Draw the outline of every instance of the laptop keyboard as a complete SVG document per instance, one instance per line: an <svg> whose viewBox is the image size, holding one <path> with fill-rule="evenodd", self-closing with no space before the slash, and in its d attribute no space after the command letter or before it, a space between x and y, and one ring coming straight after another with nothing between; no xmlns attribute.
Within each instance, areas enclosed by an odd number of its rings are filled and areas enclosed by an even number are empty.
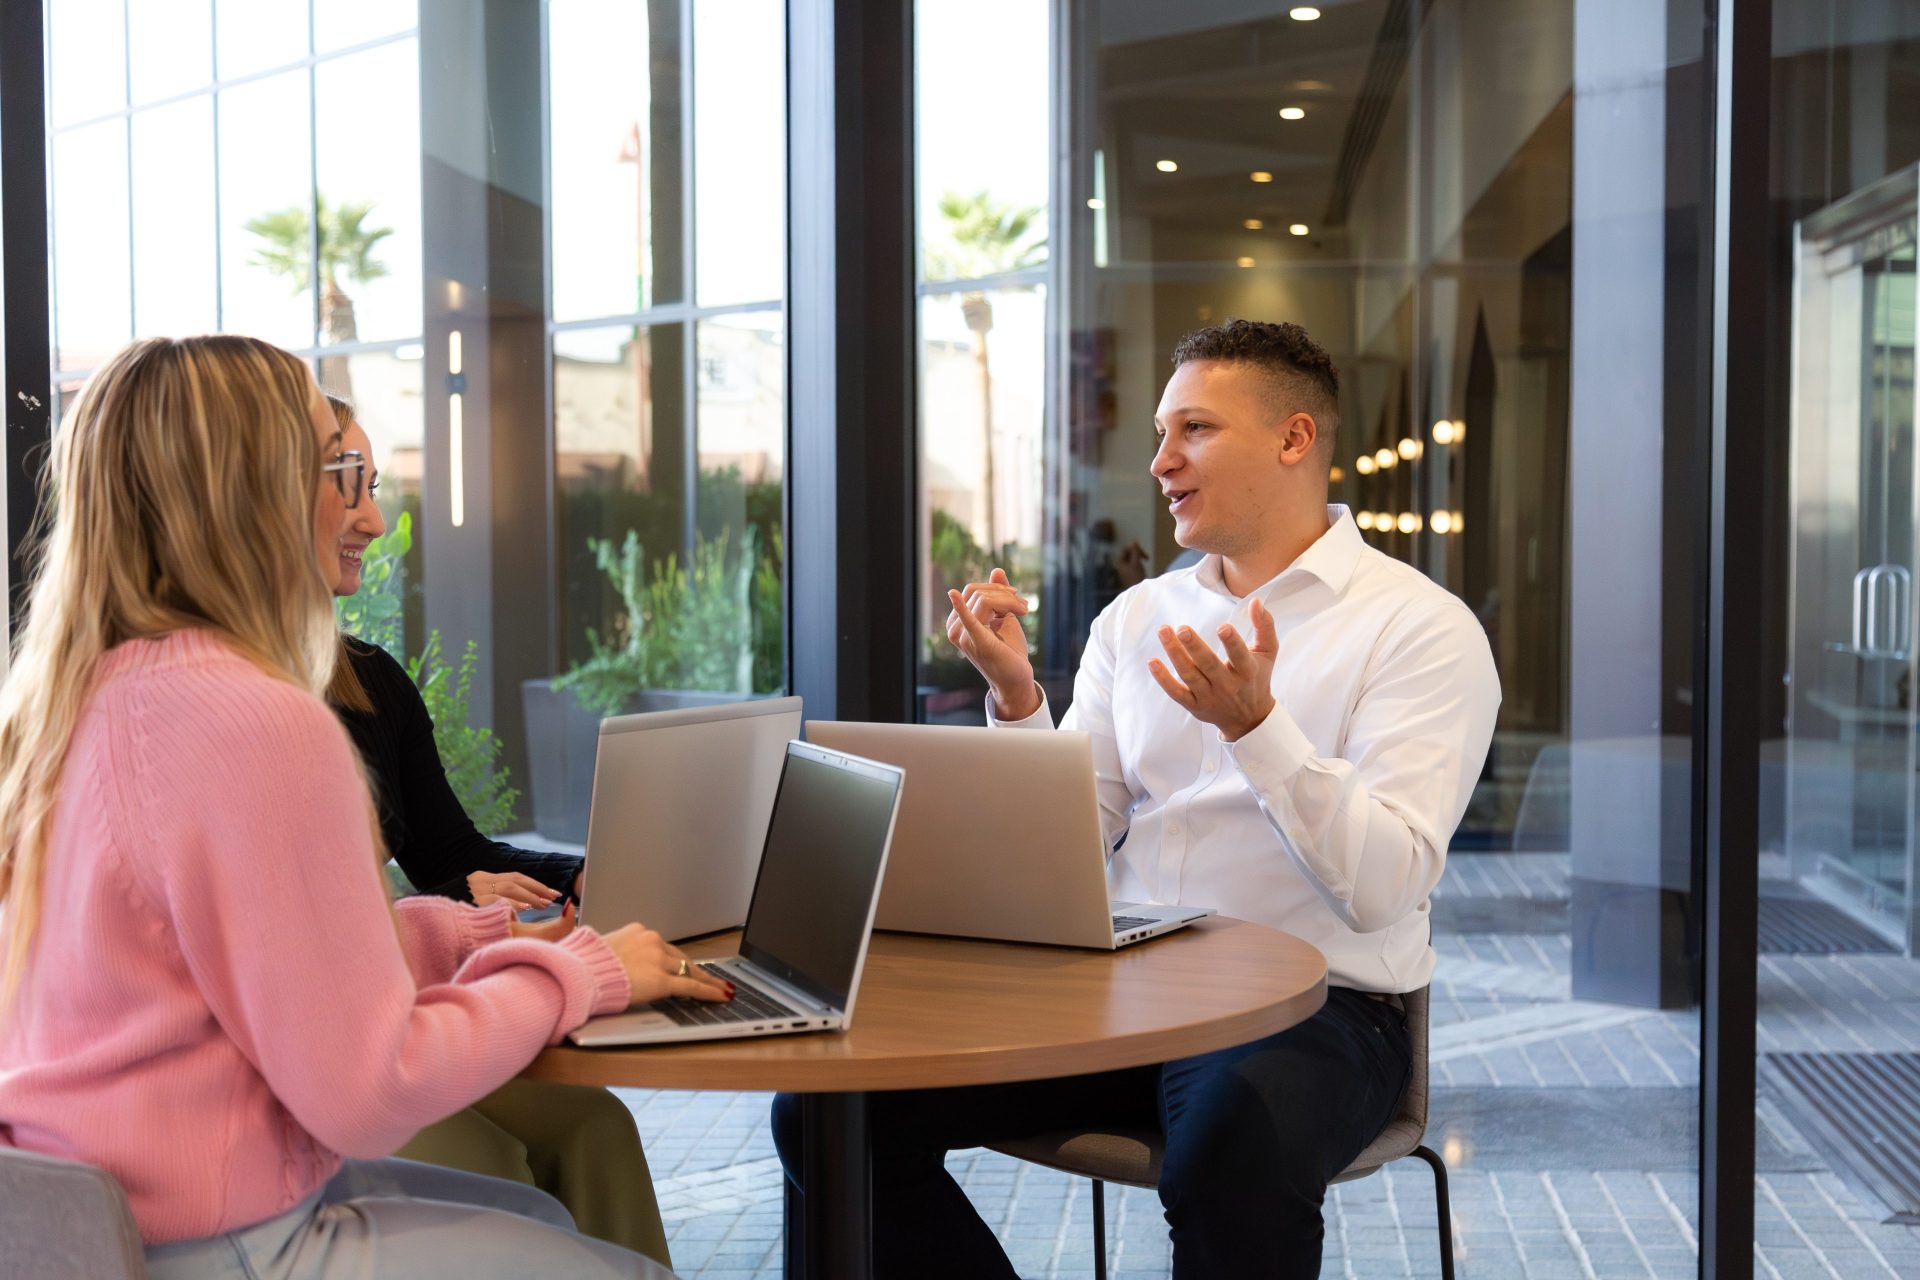
<svg viewBox="0 0 1920 1280"><path fill-rule="evenodd" d="M1123 915L1113 915L1112 920L1113 929L1117 933L1136 928L1151 926L1159 922L1151 918Z"/></svg>
<svg viewBox="0 0 1920 1280"><path fill-rule="evenodd" d="M806 1016L775 999L747 985L710 963L696 966L710 976L724 982L733 982L737 991L732 1001L718 1003L676 998L655 1002L649 1008L664 1014L681 1026L719 1025L775 1019L794 1019Z"/></svg>

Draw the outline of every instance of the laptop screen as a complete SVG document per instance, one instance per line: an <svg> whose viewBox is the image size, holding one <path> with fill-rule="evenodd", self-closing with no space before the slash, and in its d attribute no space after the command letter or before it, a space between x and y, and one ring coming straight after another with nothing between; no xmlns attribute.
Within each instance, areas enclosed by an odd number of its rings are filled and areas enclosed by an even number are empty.
<svg viewBox="0 0 1920 1280"><path fill-rule="evenodd" d="M789 745L742 939L740 954L824 1002L844 1010L851 994L883 864L902 775L898 770L800 744Z"/></svg>

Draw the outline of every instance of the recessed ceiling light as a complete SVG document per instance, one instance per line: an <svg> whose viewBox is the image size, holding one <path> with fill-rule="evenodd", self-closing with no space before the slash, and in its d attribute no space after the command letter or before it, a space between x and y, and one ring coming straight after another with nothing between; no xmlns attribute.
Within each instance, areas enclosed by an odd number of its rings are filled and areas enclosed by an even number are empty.
<svg viewBox="0 0 1920 1280"><path fill-rule="evenodd" d="M1330 91L1332 86L1327 82L1311 79L1295 81L1291 87L1297 92L1320 93Z"/></svg>
<svg viewBox="0 0 1920 1280"><path fill-rule="evenodd" d="M1242 256L1236 259L1236 265L1241 268L1252 268L1255 264L1255 259L1249 256Z"/></svg>
<svg viewBox="0 0 1920 1280"><path fill-rule="evenodd" d="M1308 6L1302 6L1289 9L1289 17L1296 21L1307 22L1319 19L1322 15L1320 9Z"/></svg>
<svg viewBox="0 0 1920 1280"><path fill-rule="evenodd" d="M1307 224L1297 223L1289 225L1289 231L1291 235L1298 236L1305 236L1310 234L1310 229Z"/></svg>
<svg viewBox="0 0 1920 1280"><path fill-rule="evenodd" d="M1250 218L1243 221L1243 227L1248 230L1257 231L1264 228L1264 224L1263 220L1256 218Z"/></svg>
<svg viewBox="0 0 1920 1280"><path fill-rule="evenodd" d="M1263 184L1273 182L1273 174L1267 171L1253 171L1249 176L1251 181Z"/></svg>
<svg viewBox="0 0 1920 1280"><path fill-rule="evenodd" d="M1304 108L1296 106L1288 106L1280 109L1278 114L1281 119L1291 121L1297 121L1305 118L1306 112Z"/></svg>
<svg viewBox="0 0 1920 1280"><path fill-rule="evenodd" d="M1086 206L1090 209L1099 210L1105 207L1104 200L1097 198L1089 198L1086 202Z"/></svg>
<svg viewBox="0 0 1920 1280"><path fill-rule="evenodd" d="M1155 167L1160 171L1166 173L1172 173L1177 171L1179 166L1174 160L1168 159L1162 159L1157 161Z"/></svg>

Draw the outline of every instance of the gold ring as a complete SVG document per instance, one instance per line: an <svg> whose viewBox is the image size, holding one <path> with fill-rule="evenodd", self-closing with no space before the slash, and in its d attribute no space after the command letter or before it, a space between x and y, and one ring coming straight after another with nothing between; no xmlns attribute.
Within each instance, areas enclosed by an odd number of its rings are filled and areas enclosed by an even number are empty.
<svg viewBox="0 0 1920 1280"><path fill-rule="evenodd" d="M679 963L677 976L684 978L689 976L689 965L687 960L682 958Z"/></svg>

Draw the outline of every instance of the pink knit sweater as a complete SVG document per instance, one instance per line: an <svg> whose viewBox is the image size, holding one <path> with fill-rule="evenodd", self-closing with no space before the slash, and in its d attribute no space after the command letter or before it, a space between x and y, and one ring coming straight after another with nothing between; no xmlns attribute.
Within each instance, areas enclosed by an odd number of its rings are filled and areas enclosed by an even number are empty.
<svg viewBox="0 0 1920 1280"><path fill-rule="evenodd" d="M47 859L42 920L15 1006L0 1016L0 1142L103 1166L123 1184L145 1242L210 1236L282 1213L324 1184L344 1156L385 1157L419 1130L488 1094L588 1016L625 1008L630 992L619 960L594 931L580 928L559 945L509 937L508 911L414 897L390 910L375 865L365 789L341 724L321 701L262 672L207 631L125 643L106 656L64 767Z"/></svg>

